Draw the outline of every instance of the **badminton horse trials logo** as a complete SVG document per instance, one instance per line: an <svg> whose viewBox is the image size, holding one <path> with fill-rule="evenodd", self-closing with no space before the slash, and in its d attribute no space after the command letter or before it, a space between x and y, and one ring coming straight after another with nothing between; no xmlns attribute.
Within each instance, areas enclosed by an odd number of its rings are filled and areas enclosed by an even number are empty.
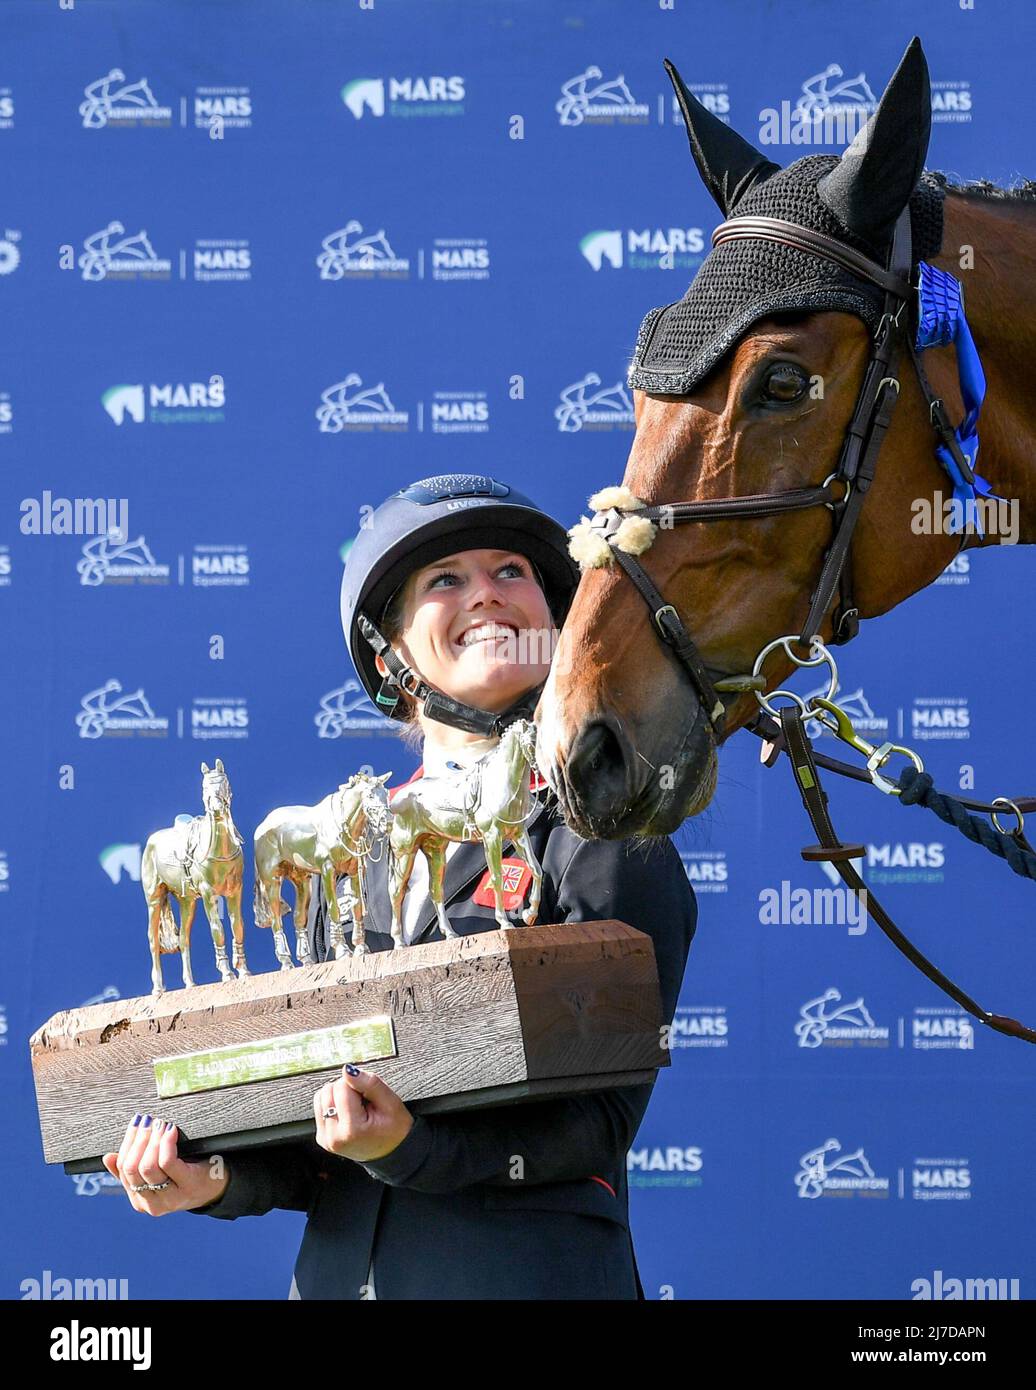
<svg viewBox="0 0 1036 1390"><path fill-rule="evenodd" d="M395 727L392 720L378 711L369 697L356 680L350 678L342 685L320 697L318 713L313 718L320 739L340 738L351 735L366 735L378 733L395 735Z"/></svg>
<svg viewBox="0 0 1036 1390"><path fill-rule="evenodd" d="M142 534L135 540L122 542L108 535L102 535L84 544L82 556L76 566L81 586L96 587L107 583L124 584L139 581L164 584L169 582L170 566L157 563Z"/></svg>
<svg viewBox="0 0 1036 1390"><path fill-rule="evenodd" d="M344 84L340 92L342 101L357 121L367 113L375 117L382 117L387 113L390 117L429 116L458 116L464 114L465 86L463 76L435 76L421 77L357 78Z"/></svg>
<svg viewBox="0 0 1036 1390"><path fill-rule="evenodd" d="M646 104L637 103L622 73L609 80L604 80L601 69L593 64L583 72L563 83L561 89L561 96L554 106L562 126L576 126L586 124L647 124L650 110Z"/></svg>
<svg viewBox="0 0 1036 1390"><path fill-rule="evenodd" d="M115 679L110 679L105 684L82 697L80 710L74 718L81 738L96 739L106 736L124 737L139 734L154 737L165 737L168 733L169 722L167 718L156 716L141 687L131 693L123 694L121 683Z"/></svg>
<svg viewBox="0 0 1036 1390"><path fill-rule="evenodd" d="M321 432L337 433L349 430L369 432L373 429L396 432L408 429L409 412L397 410L388 396L383 381L372 387L362 388L362 379L357 373L349 373L343 380L328 387L321 394L321 404L315 412Z"/></svg>
<svg viewBox="0 0 1036 1390"><path fill-rule="evenodd" d="M89 84L84 90L84 99L78 109L84 129L99 129L110 125L118 127L137 126L170 126L172 121L172 108L158 104L145 77L127 83L125 74L121 68L113 68L107 75Z"/></svg>
<svg viewBox="0 0 1036 1390"><path fill-rule="evenodd" d="M625 385L621 379L611 386L597 390L601 385L601 378L596 372L590 372L580 380L564 388L560 393L561 403L553 410L560 432L575 432L585 429L598 431L619 428L631 429L635 428L634 407Z"/></svg>
<svg viewBox="0 0 1036 1390"><path fill-rule="evenodd" d="M793 1177L800 1198L814 1199L823 1196L850 1197L858 1193L887 1197L889 1193L889 1178L877 1176L861 1147L828 1163L827 1155L841 1152L842 1146L838 1139L831 1138L821 1145L801 1156L799 1172Z"/></svg>
<svg viewBox="0 0 1036 1390"><path fill-rule="evenodd" d="M156 256L145 228L133 235L124 235L126 229L121 221L113 220L103 229L86 238L78 262L84 281L99 281L111 277L121 281L141 279L154 280L168 280L171 276L172 262Z"/></svg>
<svg viewBox="0 0 1036 1390"><path fill-rule="evenodd" d="M373 233L365 233L362 225L358 220L350 219L344 227L330 233L322 241L322 250L316 261L322 280L337 281L353 276L368 278L375 272L382 278L402 279L410 274L410 260L396 255L383 228Z"/></svg>
<svg viewBox="0 0 1036 1390"><path fill-rule="evenodd" d="M861 996L851 1002L842 1002L842 994L832 986L821 995L801 1006L799 1019L794 1026L799 1048L814 1049L829 1043L839 1046L851 1045L855 1042L873 1043L878 1046L888 1046L889 1028L876 1025Z"/></svg>

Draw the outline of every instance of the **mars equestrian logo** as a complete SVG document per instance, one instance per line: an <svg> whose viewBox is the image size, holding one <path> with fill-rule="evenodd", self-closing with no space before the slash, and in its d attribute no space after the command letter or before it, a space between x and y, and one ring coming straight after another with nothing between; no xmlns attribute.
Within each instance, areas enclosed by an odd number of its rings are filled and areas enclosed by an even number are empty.
<svg viewBox="0 0 1036 1390"><path fill-rule="evenodd" d="M147 422L161 424L188 423L221 423L225 421L224 407L226 398L223 377L214 375L206 382L131 384L121 384L110 387L102 394L101 401L106 412L117 426L122 426L127 420L138 425Z"/></svg>
<svg viewBox="0 0 1036 1390"><path fill-rule="evenodd" d="M194 124L196 128L210 130L251 129L253 111L250 90L247 86L201 86L196 88L194 98Z"/></svg>
<svg viewBox="0 0 1036 1390"><path fill-rule="evenodd" d="M865 1004L862 996L846 1002L838 988L830 987L821 995L808 1001L800 1007L800 1017L793 1027L799 1048L806 1049L861 1046L885 1048L889 1047L890 1029L878 1026Z"/></svg>
<svg viewBox="0 0 1036 1390"><path fill-rule="evenodd" d="M143 535L132 541L121 542L109 536L101 535L83 545L81 557L76 566L81 585L86 587L119 586L138 584L169 584L170 566L157 563Z"/></svg>
<svg viewBox="0 0 1036 1390"><path fill-rule="evenodd" d="M561 126L600 125L647 125L649 117L649 106L636 101L622 73L605 80L601 69L593 65L583 72L563 83L560 97L554 105Z"/></svg>
<svg viewBox="0 0 1036 1390"><path fill-rule="evenodd" d="M876 1175L862 1147L843 1154L840 1141L832 1137L821 1145L803 1155L794 1180L800 1198L813 1199L824 1197L851 1198L855 1196L874 1198L888 1198L890 1183L889 1178Z"/></svg>
<svg viewBox="0 0 1036 1390"><path fill-rule="evenodd" d="M330 233L321 242L321 251L316 260L321 279L331 281L380 279L405 280L410 277L410 259L397 255L390 242L384 228L367 232L358 220L350 219L344 226Z"/></svg>
<svg viewBox="0 0 1036 1390"><path fill-rule="evenodd" d="M490 411L486 391L437 391L433 395L428 414L432 434L482 434L488 432L490 425Z"/></svg>
<svg viewBox="0 0 1036 1390"><path fill-rule="evenodd" d="M966 554L959 554L953 558L950 563L935 581L935 585L946 585L961 586L970 584L970 557Z"/></svg>
<svg viewBox="0 0 1036 1390"><path fill-rule="evenodd" d="M196 544L193 549L191 560L191 582L194 587L244 587L250 585L250 562L247 546L243 544Z"/></svg>
<svg viewBox="0 0 1036 1390"><path fill-rule="evenodd" d="M123 70L115 67L105 76L87 85L78 110L84 129L99 129L111 127L122 129L141 128L169 128L172 123L172 107L159 105L145 76L130 81Z"/></svg>
<svg viewBox="0 0 1036 1390"><path fill-rule="evenodd" d="M966 123L971 121L973 105L973 96L969 81L933 80L931 86L932 123Z"/></svg>
<svg viewBox="0 0 1036 1390"><path fill-rule="evenodd" d="M930 1051L935 1050L973 1050L975 1041L975 1027L970 1017L962 1011L940 1006L915 1007L911 1025L911 1045L914 1050Z"/></svg>
<svg viewBox="0 0 1036 1390"><path fill-rule="evenodd" d="M867 880L874 883L895 884L931 884L944 882L945 846L939 842L887 842L867 845Z"/></svg>
<svg viewBox="0 0 1036 1390"><path fill-rule="evenodd" d="M321 403L315 413L321 432L330 433L355 432L402 432L408 429L409 413L396 409L382 382L374 386L364 387L362 378L356 373L349 373L344 379L325 389L321 395Z"/></svg>
<svg viewBox="0 0 1036 1390"><path fill-rule="evenodd" d="M145 228L129 234L121 221L113 220L104 228L87 237L77 262L84 280L94 282L105 280L139 282L159 281L166 282L172 277L172 262L157 255Z"/></svg>
<svg viewBox="0 0 1036 1390"><path fill-rule="evenodd" d="M678 1006L668 1036L669 1049L698 1048L726 1048L729 1044L729 1022L725 1005L704 1005L696 1007Z"/></svg>
<svg viewBox="0 0 1036 1390"><path fill-rule="evenodd" d="M155 714L141 687L127 694L118 680L113 679L82 697L80 710L74 718L81 738L94 739L105 737L167 737L170 720Z"/></svg>
<svg viewBox="0 0 1036 1390"><path fill-rule="evenodd" d="M139 843L113 843L102 850L99 856L99 863L112 884L120 884L124 875L130 880L140 882L142 847Z"/></svg>
<svg viewBox="0 0 1036 1390"><path fill-rule="evenodd" d="M603 268L641 270L678 269L694 271L702 264L705 242L704 229L696 227L684 228L635 228L591 231L579 241L580 252L596 273Z"/></svg>
<svg viewBox="0 0 1036 1390"><path fill-rule="evenodd" d="M423 76L360 78L349 81L340 90L341 99L356 120L370 117L433 117L460 116L464 114L465 86L463 76Z"/></svg>
<svg viewBox="0 0 1036 1390"><path fill-rule="evenodd" d="M689 90L701 104L723 123L730 124L731 108L728 84L723 82L686 83ZM677 96L674 92L670 97L670 122L682 128L685 124Z"/></svg>
<svg viewBox="0 0 1036 1390"><path fill-rule="evenodd" d="M962 740L970 737L970 716L967 697L918 697L914 699L911 712L911 735L916 740Z"/></svg>
<svg viewBox="0 0 1036 1390"><path fill-rule="evenodd" d="M246 739L249 733L249 717L246 699L238 697L222 697L206 698L196 697L192 702L190 714L191 737L199 740L224 739Z"/></svg>
<svg viewBox="0 0 1036 1390"><path fill-rule="evenodd" d="M314 717L318 737L324 739L338 738L353 735L385 734L394 735L394 725L390 719L377 711L369 697L356 680L350 679L342 685L320 697L318 713Z"/></svg>
<svg viewBox="0 0 1036 1390"><path fill-rule="evenodd" d="M197 239L194 244L192 263L194 281L203 283L216 282L247 282L252 280L252 255L248 239L235 238L213 239Z"/></svg>
<svg viewBox="0 0 1036 1390"><path fill-rule="evenodd" d="M726 893L728 889L728 868L725 851L681 851L680 856L688 879L697 893Z"/></svg>
<svg viewBox="0 0 1036 1390"><path fill-rule="evenodd" d="M560 393L560 403L553 412L560 432L631 430L635 428L634 407L624 382L620 380L609 386L604 386L597 372L590 372L580 380L564 388Z"/></svg>
<svg viewBox="0 0 1036 1390"><path fill-rule="evenodd" d="M968 1160L959 1158L943 1159L918 1158L913 1161L911 1176L911 1195L914 1200L925 1201L957 1201L970 1200L972 1193L972 1180Z"/></svg>
<svg viewBox="0 0 1036 1390"><path fill-rule="evenodd" d="M702 1186L703 1152L699 1146L670 1145L632 1149L627 1154L628 1186L644 1188L655 1187L684 1187L689 1188Z"/></svg>
<svg viewBox="0 0 1036 1390"><path fill-rule="evenodd" d="M486 238L436 238L433 243L431 257L431 279L443 282L472 281L482 281L490 279L490 251Z"/></svg>

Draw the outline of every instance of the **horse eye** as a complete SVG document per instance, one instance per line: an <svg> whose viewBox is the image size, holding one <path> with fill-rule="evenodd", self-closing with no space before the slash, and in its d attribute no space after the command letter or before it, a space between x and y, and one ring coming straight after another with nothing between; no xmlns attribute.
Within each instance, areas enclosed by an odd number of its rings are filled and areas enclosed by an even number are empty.
<svg viewBox="0 0 1036 1390"><path fill-rule="evenodd" d="M804 373L797 367L786 363L775 366L767 375L763 383L763 397L768 400L780 403L790 403L800 398L808 386L808 381Z"/></svg>

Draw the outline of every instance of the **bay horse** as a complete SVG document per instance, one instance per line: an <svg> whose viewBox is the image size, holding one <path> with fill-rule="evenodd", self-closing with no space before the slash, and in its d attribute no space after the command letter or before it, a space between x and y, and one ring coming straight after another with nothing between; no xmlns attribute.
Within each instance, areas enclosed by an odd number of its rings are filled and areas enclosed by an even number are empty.
<svg viewBox="0 0 1036 1390"><path fill-rule="evenodd" d="M669 637L694 634L682 660L674 660L629 572L592 554L580 580L536 714L539 768L556 792L567 826L588 839L668 834L708 805L715 790L718 746L759 712L747 673L770 644L807 626L837 522L850 496L831 484L876 348L866 321L852 312L791 305L769 313L764 302L700 380L685 391L635 390L636 429L621 486L594 495L591 506L619 508L625 527L637 527L635 507L680 503L719 504L720 518L707 525L657 525L639 553L641 570L667 605ZM981 472L1020 515L1016 541L1036 541L1036 479L1032 462L1036 417L1030 380L1036 355L1036 184L1005 191L988 184L955 185L935 173L943 194L942 248L926 260L965 281L969 321L988 387L981 428ZM766 225L767 191L812 159L830 160L846 239L871 247L870 264L890 248L924 169L931 115L930 83L920 43L914 38L869 122L841 156L807 157L782 170L694 99L669 63L696 165L727 222L739 236L789 236L788 222ZM935 454L935 396L953 421L965 412L954 347L937 346L925 354L928 388L914 355L876 387L899 401L878 441L881 454L842 567L857 617L876 618L935 581L961 548L962 536L937 528L916 534L916 499L934 499L950 487ZM796 665L792 645L777 643L754 690L771 692ZM731 501L798 489L794 508L742 514ZM837 602L831 602L815 622L815 635L827 643L843 640ZM969 528L963 543L973 548L999 543L1003 537ZM818 276L840 248L826 246L813 262ZM717 246L694 279L705 284ZM687 679L693 656L700 656L700 679ZM745 200L758 220L745 228ZM581 545L591 541L584 517ZM822 382L820 396L804 387Z"/></svg>

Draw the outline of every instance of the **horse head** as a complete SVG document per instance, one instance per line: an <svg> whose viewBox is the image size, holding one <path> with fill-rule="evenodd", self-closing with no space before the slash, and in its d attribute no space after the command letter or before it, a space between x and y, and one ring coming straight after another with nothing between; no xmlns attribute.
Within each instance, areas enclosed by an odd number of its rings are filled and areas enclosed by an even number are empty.
<svg viewBox="0 0 1036 1390"><path fill-rule="evenodd" d="M872 335L883 319L884 291L834 258L754 233L716 243L682 300L647 314L631 367L636 430L619 494L632 506L722 502L788 490L820 491L835 472L871 355ZM537 710L542 769L556 791L568 825L586 838L669 833L708 805L716 786L716 747L758 711L750 688L724 689L719 717L661 640L639 591L584 520L573 532L573 552L584 570L562 634L565 660L556 660ZM699 103L667 61L698 172L725 219L782 219L883 266L897 221L909 206L914 227L913 258L934 259L942 237L942 195L923 172L931 121L930 83L920 43L913 40L870 119L842 155L808 155L781 169ZM833 505L819 503L775 514L729 515L708 524L657 525L626 515L626 551L642 556L644 571L692 635L710 682L742 677L769 642L802 630L832 536ZM903 366L900 398L853 542L851 571L859 616L879 615L936 578L958 550L958 536L912 534L912 499L932 493L944 476L936 462L927 406L914 373ZM949 403L959 400L952 361L932 364L932 382ZM764 685L771 690L794 666L781 648L767 662ZM818 632L829 640L837 617L832 603ZM849 497L842 481L833 484L837 506Z"/></svg>
<svg viewBox="0 0 1036 1390"><path fill-rule="evenodd" d="M215 815L229 815L232 796L229 780L225 772L221 759L217 758L214 768L210 770L205 762L201 763L202 781L202 801L207 813Z"/></svg>

